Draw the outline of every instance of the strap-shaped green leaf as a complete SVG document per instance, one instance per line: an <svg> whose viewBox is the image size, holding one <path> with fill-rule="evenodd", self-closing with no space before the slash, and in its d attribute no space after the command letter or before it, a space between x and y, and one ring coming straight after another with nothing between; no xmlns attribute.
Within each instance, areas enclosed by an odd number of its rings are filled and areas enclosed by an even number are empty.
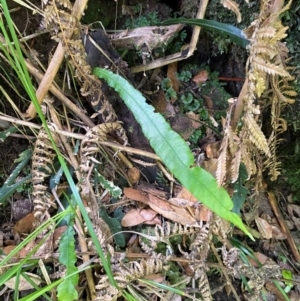
<svg viewBox="0 0 300 301"><path fill-rule="evenodd" d="M228 35L231 40L238 45L244 48L246 48L246 47L250 42L246 37L246 36L242 30L232 25L224 23L221 23L213 20L199 19L193 19L180 18L176 19L171 19L161 23L159 23L159 25L164 26L181 23L184 24L195 26L199 26L209 30L214 30L217 32L222 35Z"/></svg>
<svg viewBox="0 0 300 301"><path fill-rule="evenodd" d="M224 188L218 188L216 179L209 173L199 167L193 167L194 161L194 157L186 143L179 134L172 130L170 126L161 114L154 112L154 108L146 103L146 100L140 92L133 87L130 83L120 76L104 69L96 68L93 73L99 77L104 79L118 93L141 126L144 134L157 154L168 168L182 184L186 188L201 202L219 216L231 222L237 226L251 237L251 235L246 229L241 219L237 214L230 211L234 206L228 194Z"/></svg>
<svg viewBox="0 0 300 301"><path fill-rule="evenodd" d="M75 232L73 228L73 220L67 225L66 231L62 235L60 240L59 249L59 262L66 267L66 276L67 276L77 271L76 262L77 260L75 252L75 237L74 239ZM58 294L57 295L59 301L69 301L78 300L78 294L75 288L77 284L78 286L79 275L75 274L70 277L66 278L63 282L58 285L57 290ZM71 212L67 218L67 219L71 219L75 218Z"/></svg>

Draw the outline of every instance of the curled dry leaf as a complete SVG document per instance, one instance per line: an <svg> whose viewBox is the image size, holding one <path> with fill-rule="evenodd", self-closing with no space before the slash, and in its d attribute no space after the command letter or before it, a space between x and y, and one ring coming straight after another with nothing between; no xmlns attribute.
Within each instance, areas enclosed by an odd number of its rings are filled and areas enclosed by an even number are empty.
<svg viewBox="0 0 300 301"><path fill-rule="evenodd" d="M158 213L172 221L179 223L183 225L196 225L197 223L195 218L191 216L191 215L188 211L181 207L176 206L171 204L167 201L160 198L151 194L141 193L143 192L130 188L124 188L124 195L130 199L142 202Z"/></svg>
<svg viewBox="0 0 300 301"><path fill-rule="evenodd" d="M151 225L160 224L161 222L159 218L156 218L157 214L158 213L153 210L149 209L144 209L140 210L136 209L132 209L125 214L122 220L121 225L124 227L130 227L135 226L141 224L146 224Z"/></svg>
<svg viewBox="0 0 300 301"><path fill-rule="evenodd" d="M256 218L255 216L255 220L258 230L262 236L263 238L268 239L272 238L272 227L266 220L261 218L257 216Z"/></svg>
<svg viewBox="0 0 300 301"><path fill-rule="evenodd" d="M196 114L192 111L190 111L185 114L187 115L189 119L190 117L191 124L193 128L193 129L197 129L200 128L201 124L200 119L200 115L198 114Z"/></svg>
<svg viewBox="0 0 300 301"><path fill-rule="evenodd" d="M180 83L179 78L178 80L176 73L177 75L177 68L178 62L173 62L168 65L167 76L171 81L171 85L175 92L178 93L180 88ZM175 102L177 97L173 99L171 99L172 104L173 103Z"/></svg>
<svg viewBox="0 0 300 301"><path fill-rule="evenodd" d="M150 221L154 219L157 214L158 213L153 210L149 209L143 209L139 211L139 213L145 220L146 221Z"/></svg>
<svg viewBox="0 0 300 301"><path fill-rule="evenodd" d="M203 83L207 81L208 77L208 73L207 70L201 70L193 77L192 81L198 85Z"/></svg>
<svg viewBox="0 0 300 301"><path fill-rule="evenodd" d="M137 183L140 179L140 170L138 169L139 168L133 167L129 169L127 175L129 180L132 185Z"/></svg>
<svg viewBox="0 0 300 301"><path fill-rule="evenodd" d="M138 225L143 223L145 220L139 213L137 209L133 209L129 211L124 215L124 216L122 220L121 225L124 227L130 227Z"/></svg>
<svg viewBox="0 0 300 301"><path fill-rule="evenodd" d="M20 235L24 234L28 234L32 232L33 228L34 216L34 212L30 213L25 216L16 223L13 229L14 234L15 233L17 233Z"/></svg>

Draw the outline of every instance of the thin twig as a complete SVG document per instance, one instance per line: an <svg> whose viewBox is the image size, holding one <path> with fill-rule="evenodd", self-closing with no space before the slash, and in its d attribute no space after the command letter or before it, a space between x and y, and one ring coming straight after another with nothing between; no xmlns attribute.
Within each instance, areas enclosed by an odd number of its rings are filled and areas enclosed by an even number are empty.
<svg viewBox="0 0 300 301"><path fill-rule="evenodd" d="M102 145L117 149L123 151L134 154L147 157L156 160L161 161L160 157L153 153L126 146L121 145L113 142L105 141L99 141L98 143ZM39 129L41 128L41 126L31 122L21 120L13 117L7 116L1 113L0 114L0 120L4 120L14 124L26 126L30 128ZM86 135L60 130L56 128L53 131L64 136L82 140L86 137L84 136Z"/></svg>
<svg viewBox="0 0 300 301"><path fill-rule="evenodd" d="M78 117L88 126L90 127L94 127L95 125L90 119L90 118L83 113L77 106L62 93L60 89L56 88L52 83L49 87L50 92L55 96L64 104ZM27 67L29 72L39 81L43 81L44 75L40 72L33 66L27 61L25 61Z"/></svg>
<svg viewBox="0 0 300 301"><path fill-rule="evenodd" d="M285 234L287 235L287 241L291 249L291 251L295 259L299 264L300 262L300 256L296 245L290 232L282 215L278 207L277 202L277 201L274 194L272 192L268 192L268 197L269 201L274 213L275 214L278 221Z"/></svg>

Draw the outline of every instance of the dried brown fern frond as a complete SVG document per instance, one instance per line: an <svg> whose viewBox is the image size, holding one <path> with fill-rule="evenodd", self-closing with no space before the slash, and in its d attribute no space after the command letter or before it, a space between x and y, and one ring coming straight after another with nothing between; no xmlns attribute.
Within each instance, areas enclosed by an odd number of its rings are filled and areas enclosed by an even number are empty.
<svg viewBox="0 0 300 301"><path fill-rule="evenodd" d="M199 274L199 277L197 277L198 287L200 293L203 301L210 301L212 300L212 296L209 282L205 270L201 269L198 269L200 270L196 273Z"/></svg>
<svg viewBox="0 0 300 301"><path fill-rule="evenodd" d="M92 128L86 134L84 139L82 140L81 145L80 154L81 152L81 162L80 167L82 178L80 181L81 193L83 200L88 201L90 200L90 196L91 184L89 180L91 169L95 161L94 157L100 150L100 144L99 142L108 140L108 134L113 133L126 144L127 142L127 138L126 133L121 124L117 122L109 123L101 124Z"/></svg>
<svg viewBox="0 0 300 301"><path fill-rule="evenodd" d="M227 173L227 160L229 156L228 151L228 143L229 139L228 135L229 133L227 129L225 129L224 137L223 137L219 153L218 162L216 173L216 177L218 184L218 185L220 188L223 184L225 180Z"/></svg>
<svg viewBox="0 0 300 301"><path fill-rule="evenodd" d="M96 286L97 292L97 300L108 300L106 301L114 300L122 294L122 290L126 289L127 285L133 285L134 282L136 286L138 281L138 280L146 277L152 274L160 273L168 268L164 263L164 261L157 259L145 259L147 260L135 261L131 262L125 265L119 266L117 271L114 273L114 277L120 289L118 291L110 284L107 276L102 276Z"/></svg>
<svg viewBox="0 0 300 301"><path fill-rule="evenodd" d="M286 10L290 7L291 1L282 9L280 7L272 6L270 1L265 0L261 2L260 13L258 17L246 32L250 41L249 50L250 54L247 63L247 91L244 97L244 115L242 119L243 125L238 135L241 139L241 160L246 165L248 176L254 174L256 170L261 170L261 167L254 167L255 163L252 153L256 153L255 148L261 151L263 155L267 157L265 166L272 169L272 179L278 175L278 165L276 154L276 147L278 144L277 135L286 128L286 123L280 116L283 105L293 101L295 93L292 88L286 88L281 82L286 83L291 77L286 66L286 62L288 51L285 45L280 42L286 35L287 27L282 26L279 16L279 11ZM273 132L268 140L260 128L260 106L264 108L271 107L271 123L274 133ZM235 175L232 179L236 179L237 166L240 160L239 154L230 159L235 163L230 172ZM284 91L288 91L285 95Z"/></svg>
<svg viewBox="0 0 300 301"><path fill-rule="evenodd" d="M268 144L266 138L255 120L252 114L246 114L243 118L244 123L246 128L249 135L249 139L257 148L263 152L268 156L270 156L270 152Z"/></svg>
<svg viewBox="0 0 300 301"><path fill-rule="evenodd" d="M56 207L56 202L55 204L54 199L48 191L48 185L46 182L47 180L53 172L52 165L54 159L56 155L54 151L50 140L45 130L42 127L37 137L33 153L32 160L32 176L33 192L32 192L34 208L35 225L37 226L49 218L49 214L48 210L52 207Z"/></svg>

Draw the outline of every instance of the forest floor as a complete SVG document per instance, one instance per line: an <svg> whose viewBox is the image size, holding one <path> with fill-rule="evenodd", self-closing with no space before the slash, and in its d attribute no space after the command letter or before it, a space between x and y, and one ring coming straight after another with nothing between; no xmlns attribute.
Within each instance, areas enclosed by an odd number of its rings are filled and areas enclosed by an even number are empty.
<svg viewBox="0 0 300 301"><path fill-rule="evenodd" d="M113 121L122 124L127 134L128 145L137 151L128 155L129 165L119 157L115 148L108 150L102 144L105 161L93 149L94 161L105 178L104 185L100 173L95 171L88 181L77 182L79 187L93 186L100 217L91 218L95 228L100 227L99 241L106 245L113 259L111 265L118 284L125 285L126 271L137 276L131 279L131 292L136 291L137 300L170 300L176 296L176 300L266 300L300 300L299 248L300 244L300 207L295 200L295 187L286 178L292 176L284 169L277 182L271 182L266 171L259 177L261 191L257 191L256 176L248 180L245 168L240 168L240 174L235 183L226 187L231 197L237 189L241 196L235 198L235 209L255 238L254 242L245 234L208 210L189 192L156 160L146 155L154 153L139 124L114 90L102 81L101 90L110 103L107 113L98 93L80 96L80 83L76 82L81 75L74 76L74 70L65 59L55 77L56 87L70 100L87 119L83 119L49 92L43 111L49 124L57 125L54 116L58 116L63 130L72 132L67 141L74 150L75 157L80 155L78 169L87 159L83 155L83 147L95 146L94 140L89 140L77 150L85 133L94 134L90 129L117 115ZM164 31L159 28L160 42L152 38L152 28L144 27L169 18L170 12L180 8L179 0L172 8L157 1L139 1L139 5L117 7L102 4L103 17L94 16L96 1L90 0L90 9L83 18L85 24L80 31L87 55L85 59L91 67L107 68L122 75L129 83L143 94L150 105L167 120L173 130L185 140L191 151L197 164L215 176L224 133L223 127L233 100L238 98L245 81L248 54L246 50L226 41L226 51L221 49L222 42L213 42L214 36L202 29L194 54L188 58L167 64L164 57L185 50L184 45L189 43L194 29L190 26L179 26ZM30 180L19 185L13 186L32 172L34 167L26 150L37 150L36 139L41 123L38 118L25 118L30 101L16 75L1 58L0 99L0 205L0 249L7 255L33 231L36 200L33 184ZM41 32L27 41L28 49L24 52L29 62L43 74L54 56L57 43L43 27L41 16L12 1L7 1L11 10L11 16L21 36L25 37ZM52 282L62 277L61 259L58 259L58 241L68 226L59 224L48 242L43 243L32 258L43 259ZM76 223L76 267L88 262L94 266L92 277L99 300L113 300L108 287L99 287L105 271L94 258L97 253L88 243L90 237L86 238L87 249L84 253ZM50 197L49 216L54 216L65 203L51 206L55 199L72 198L66 177L58 174L57 161L50 162L53 174L49 175L47 193L53 193L54 177L59 177L56 194ZM284 135L279 157L288 162L294 161L293 177L297 183L299 171L296 158L297 133L289 127ZM16 300L15 285L19 286L19 298L28 297L35 289L15 279L0 288L0 300ZM78 300L94 300L88 276L81 272L77 288ZM41 287L49 283L37 262L25 269L41 278ZM140 277L180 290L183 295L141 282ZM71 164L64 142L58 142L72 175L77 173L76 165ZM119 128L109 132L109 142L124 144ZM261 125L264 133L269 135L270 113L267 109ZM22 247L13 260L15 264L28 255L28 247ZM88 28L87 24L103 20L106 34L99 28ZM155 68L141 69L154 61L161 63ZM32 75L32 82L37 89L41 79ZM93 214L94 207L87 201L85 205ZM25 161L21 171L16 172L16 166ZM38 239L30 245L31 250L40 243ZM110 188L122 191L117 197ZM47 145L40 144L40 148L50 152ZM135 28L137 32L125 31L126 27ZM115 27L125 30L113 33ZM8 270L0 268L0 276ZM8 184L10 174L15 179ZM124 269L125 263L135 262ZM131 38L127 41L123 39L126 34ZM33 1L39 8L41 1ZM45 295L37 300L47 300ZM47 165L46 160L38 163ZM192 227L197 222L200 226Z"/></svg>

